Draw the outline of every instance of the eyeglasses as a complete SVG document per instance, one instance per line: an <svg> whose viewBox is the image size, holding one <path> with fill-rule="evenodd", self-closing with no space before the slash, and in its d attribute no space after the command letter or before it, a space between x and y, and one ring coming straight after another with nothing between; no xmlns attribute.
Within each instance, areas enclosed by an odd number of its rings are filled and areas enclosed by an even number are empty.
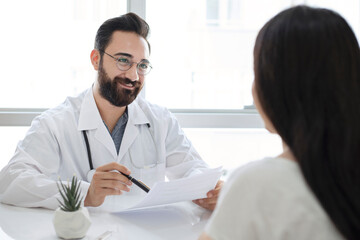
<svg viewBox="0 0 360 240"><path fill-rule="evenodd" d="M126 71L130 69L134 63L136 64L137 72L140 75L145 75L149 73L151 71L152 67L149 61L147 60L143 60L137 63L137 62L132 61L130 57L129 56L121 55L119 57L115 57L109 54L104 51L99 50L99 51L104 53L112 58L116 60L116 64L119 69L123 71Z"/></svg>

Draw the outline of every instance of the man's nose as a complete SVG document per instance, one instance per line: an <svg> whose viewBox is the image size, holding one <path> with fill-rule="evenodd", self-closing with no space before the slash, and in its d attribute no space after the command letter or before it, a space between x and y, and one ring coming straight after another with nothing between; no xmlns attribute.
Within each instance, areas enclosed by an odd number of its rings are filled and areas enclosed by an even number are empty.
<svg viewBox="0 0 360 240"><path fill-rule="evenodd" d="M138 64L134 63L129 70L126 71L126 77L132 81L138 81L139 79L139 75L137 71L137 65Z"/></svg>

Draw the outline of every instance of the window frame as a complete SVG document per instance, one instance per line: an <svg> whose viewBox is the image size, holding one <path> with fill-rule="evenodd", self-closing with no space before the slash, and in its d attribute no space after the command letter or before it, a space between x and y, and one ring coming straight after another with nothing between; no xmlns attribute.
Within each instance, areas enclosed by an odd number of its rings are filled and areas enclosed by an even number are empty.
<svg viewBox="0 0 360 240"><path fill-rule="evenodd" d="M263 128L263 122L257 111L255 109L233 110L191 109L168 109L176 116L182 128ZM40 108L0 108L0 126L30 126L33 119L48 109Z"/></svg>
<svg viewBox="0 0 360 240"><path fill-rule="evenodd" d="M257 111L253 106L249 106L248 109L236 109L232 110L212 109L169 109L176 117L183 128L263 128L263 123ZM30 126L33 119L48 109L44 108L0 108L0 126ZM136 13L143 18L146 19L146 0L127 0L127 11ZM140 92L144 98L145 96L145 91Z"/></svg>

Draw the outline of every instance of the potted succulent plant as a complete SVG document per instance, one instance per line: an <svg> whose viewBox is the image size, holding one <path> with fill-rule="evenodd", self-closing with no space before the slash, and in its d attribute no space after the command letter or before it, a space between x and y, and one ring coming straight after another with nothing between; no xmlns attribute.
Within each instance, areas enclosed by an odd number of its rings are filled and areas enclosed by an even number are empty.
<svg viewBox="0 0 360 240"><path fill-rule="evenodd" d="M82 198L80 188L80 182L74 175L70 183L65 184L60 180L57 184L62 200L63 201L58 200L60 205L58 209L55 212L53 220L54 227L57 235L64 239L69 239L80 238L84 237L91 224L90 217L87 209L81 206Z"/></svg>

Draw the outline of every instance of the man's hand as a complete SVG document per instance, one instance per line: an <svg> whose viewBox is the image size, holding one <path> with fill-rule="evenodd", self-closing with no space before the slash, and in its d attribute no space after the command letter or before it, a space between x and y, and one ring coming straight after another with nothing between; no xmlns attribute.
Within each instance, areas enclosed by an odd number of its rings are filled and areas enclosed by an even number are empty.
<svg viewBox="0 0 360 240"><path fill-rule="evenodd" d="M207 198L193 200L193 202L200 206L204 208L212 211L215 209L219 194L223 184L223 180L219 180L216 185L215 188L207 193Z"/></svg>
<svg viewBox="0 0 360 240"><path fill-rule="evenodd" d="M124 166L114 162L111 163L107 164L97 168L94 174L84 202L84 206L91 206L96 207L101 205L104 201L106 196L111 195L120 195L124 191L129 192L130 190L129 186L133 183L123 175L115 171L119 171L128 175L130 175L130 170Z"/></svg>

